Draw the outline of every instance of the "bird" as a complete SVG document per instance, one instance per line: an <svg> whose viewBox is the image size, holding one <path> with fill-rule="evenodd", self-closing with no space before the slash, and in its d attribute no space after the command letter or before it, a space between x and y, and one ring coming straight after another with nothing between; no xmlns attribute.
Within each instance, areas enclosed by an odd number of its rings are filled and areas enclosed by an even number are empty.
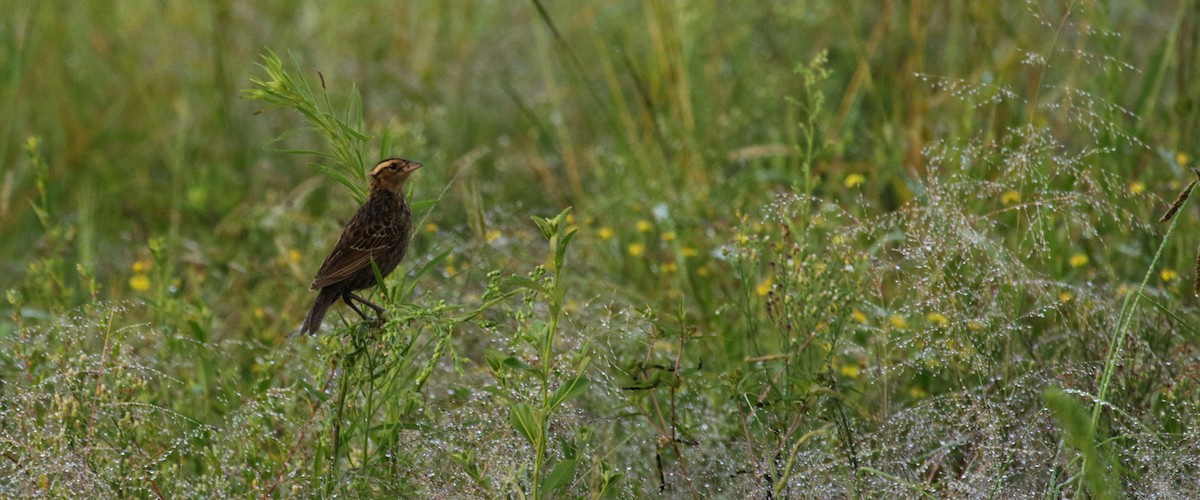
<svg viewBox="0 0 1200 500"><path fill-rule="evenodd" d="M390 158L379 162L371 171L367 199L345 226L338 241L317 272L310 289L320 291L304 321L300 332L311 335L318 331L329 308L340 298L366 321L367 315L354 303L356 301L372 309L380 319L384 312L383 308L363 298L354 292L377 284L376 269L381 277L386 277L395 269L405 255L413 232L412 213L404 192L405 183L412 173L424 165L418 162L401 158Z"/></svg>

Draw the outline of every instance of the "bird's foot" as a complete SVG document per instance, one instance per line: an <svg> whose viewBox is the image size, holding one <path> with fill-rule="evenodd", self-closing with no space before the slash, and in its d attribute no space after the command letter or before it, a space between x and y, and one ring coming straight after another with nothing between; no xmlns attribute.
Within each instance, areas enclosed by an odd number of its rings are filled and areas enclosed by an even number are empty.
<svg viewBox="0 0 1200 500"><path fill-rule="evenodd" d="M383 325L386 321L384 317L385 309L371 302L352 292L347 292L343 297L344 302L360 315L363 320L372 322L378 325ZM372 309L375 313L375 317L371 318L354 303L354 300Z"/></svg>

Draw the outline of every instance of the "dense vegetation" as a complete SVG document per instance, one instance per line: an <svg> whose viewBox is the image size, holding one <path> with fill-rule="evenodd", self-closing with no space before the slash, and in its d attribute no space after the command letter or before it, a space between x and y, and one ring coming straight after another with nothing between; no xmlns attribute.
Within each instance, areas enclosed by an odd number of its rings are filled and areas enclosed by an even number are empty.
<svg viewBox="0 0 1200 500"><path fill-rule="evenodd" d="M445 2L17 2L0 20L0 290L0 489L6 496L161 497L253 496L676 497L1184 497L1200 490L1200 338L1191 281L1198 217L1186 204L1169 222L1156 221L1190 179L1200 123L1200 10L1195 1L861 2ZM390 308L385 325L365 323L337 304L319 337L292 336L315 294L307 286L361 196L366 169L387 155L424 162L410 184L419 228L406 262L371 297Z"/></svg>

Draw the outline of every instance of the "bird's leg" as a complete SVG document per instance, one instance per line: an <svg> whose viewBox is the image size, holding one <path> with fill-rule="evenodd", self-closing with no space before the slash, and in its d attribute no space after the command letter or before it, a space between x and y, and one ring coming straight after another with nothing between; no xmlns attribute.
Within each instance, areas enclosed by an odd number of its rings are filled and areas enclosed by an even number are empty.
<svg viewBox="0 0 1200 500"><path fill-rule="evenodd" d="M363 320L369 319L367 315L352 301L352 294L348 293L341 296L345 304L358 313Z"/></svg>
<svg viewBox="0 0 1200 500"><path fill-rule="evenodd" d="M368 317L357 307L352 303L351 299L356 300L359 302L375 311L378 320L382 321L385 309L371 302L352 292L348 292L343 296L343 300L349 305L365 319Z"/></svg>

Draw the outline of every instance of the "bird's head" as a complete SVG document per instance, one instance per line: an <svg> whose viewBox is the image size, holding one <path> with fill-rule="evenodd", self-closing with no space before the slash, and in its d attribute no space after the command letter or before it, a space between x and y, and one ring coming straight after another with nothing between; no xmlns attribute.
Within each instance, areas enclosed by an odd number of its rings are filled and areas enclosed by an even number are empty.
<svg viewBox="0 0 1200 500"><path fill-rule="evenodd" d="M392 191L401 192L403 185L412 172L422 167L421 163L401 158L391 158L382 161L376 165L370 173L372 189L384 189Z"/></svg>

